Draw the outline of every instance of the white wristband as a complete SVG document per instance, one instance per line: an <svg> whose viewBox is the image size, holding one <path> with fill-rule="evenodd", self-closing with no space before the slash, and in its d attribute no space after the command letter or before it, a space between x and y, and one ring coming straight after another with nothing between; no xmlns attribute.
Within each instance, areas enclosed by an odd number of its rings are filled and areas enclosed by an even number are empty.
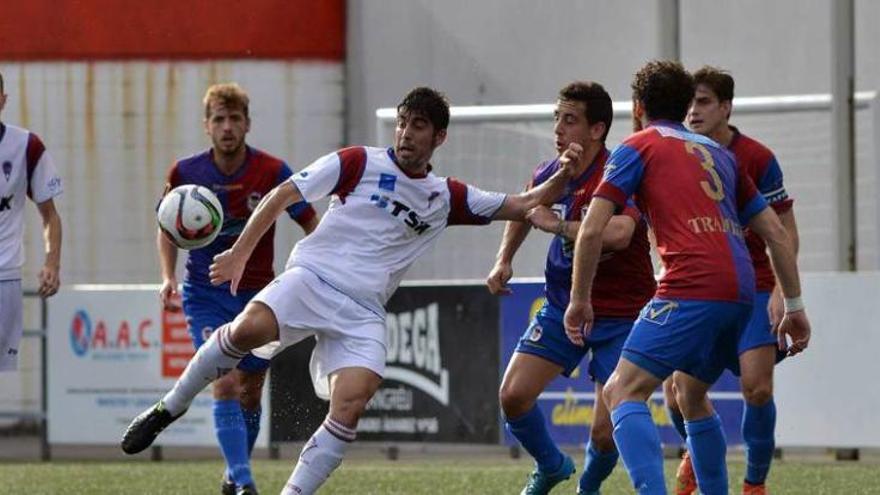
<svg viewBox="0 0 880 495"><path fill-rule="evenodd" d="M805 310L805 306L801 296L791 298L784 298L783 302L784 306L784 312L787 314Z"/></svg>

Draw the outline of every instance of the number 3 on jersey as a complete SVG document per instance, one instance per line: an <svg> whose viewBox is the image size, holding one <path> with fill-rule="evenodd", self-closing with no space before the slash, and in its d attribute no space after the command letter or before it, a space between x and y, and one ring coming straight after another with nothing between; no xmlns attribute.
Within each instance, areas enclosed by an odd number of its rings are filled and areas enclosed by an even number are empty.
<svg viewBox="0 0 880 495"><path fill-rule="evenodd" d="M690 141L685 141L685 147L687 152L692 154L698 158L702 167L710 176L712 183L704 180L700 182L702 189L708 197L717 202L724 200L724 191L721 179L715 169L715 162L710 152L701 144Z"/></svg>

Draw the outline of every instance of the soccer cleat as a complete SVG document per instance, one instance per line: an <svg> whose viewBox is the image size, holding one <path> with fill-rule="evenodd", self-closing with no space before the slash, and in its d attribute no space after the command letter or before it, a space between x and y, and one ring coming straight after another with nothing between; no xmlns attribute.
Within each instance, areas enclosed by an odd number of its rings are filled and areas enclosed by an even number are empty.
<svg viewBox="0 0 880 495"><path fill-rule="evenodd" d="M221 484L221 495L236 495L236 485L228 476L225 472Z"/></svg>
<svg viewBox="0 0 880 495"><path fill-rule="evenodd" d="M676 495L692 495L697 489L696 477L689 454L686 450L676 473Z"/></svg>
<svg viewBox="0 0 880 495"><path fill-rule="evenodd" d="M238 487L238 489L235 493L235 495L258 495L258 492L253 484L249 484Z"/></svg>
<svg viewBox="0 0 880 495"><path fill-rule="evenodd" d="M744 481L742 495L766 495L767 493L766 489L764 484L758 484L754 485Z"/></svg>
<svg viewBox="0 0 880 495"><path fill-rule="evenodd" d="M563 481L569 479L575 471L575 467L572 459L568 456L564 454L563 462L559 469L554 473L546 474L537 469L530 474L526 485L519 495L544 495L549 493L554 486Z"/></svg>
<svg viewBox="0 0 880 495"><path fill-rule="evenodd" d="M121 447L124 452L128 454L135 454L141 452L151 445L157 436L169 425L186 412L185 410L176 416L172 416L164 407L164 403L160 402L143 412L134 419L129 426L126 431L121 442Z"/></svg>

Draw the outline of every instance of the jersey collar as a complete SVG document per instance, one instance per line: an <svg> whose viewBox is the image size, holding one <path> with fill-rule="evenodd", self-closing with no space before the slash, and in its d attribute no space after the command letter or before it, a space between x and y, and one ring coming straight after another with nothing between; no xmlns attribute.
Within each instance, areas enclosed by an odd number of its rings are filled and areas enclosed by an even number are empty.
<svg viewBox="0 0 880 495"><path fill-rule="evenodd" d="M418 173L412 173L400 166L397 160L396 156L392 147L387 147L387 155L391 160L398 168L402 172L408 177L412 179L422 179L427 177L432 171L432 167L430 163L428 164L425 172L420 174Z"/></svg>
<svg viewBox="0 0 880 495"><path fill-rule="evenodd" d="M578 189L580 187L589 180L589 179L597 169L600 170L602 169L609 153L608 149L603 146L596 155L591 163L584 171L581 175L576 178L572 179L569 183L572 190Z"/></svg>
<svg viewBox="0 0 880 495"><path fill-rule="evenodd" d="M732 130L733 134L733 137L732 137L730 142L727 147L728 149L732 149L740 138L741 134L739 130L734 126L729 125L728 127Z"/></svg>
<svg viewBox="0 0 880 495"><path fill-rule="evenodd" d="M653 120L648 123L648 127L660 126L664 127L668 127L679 130L687 131L687 129L682 122L677 122L672 120L664 119L656 119L658 120Z"/></svg>

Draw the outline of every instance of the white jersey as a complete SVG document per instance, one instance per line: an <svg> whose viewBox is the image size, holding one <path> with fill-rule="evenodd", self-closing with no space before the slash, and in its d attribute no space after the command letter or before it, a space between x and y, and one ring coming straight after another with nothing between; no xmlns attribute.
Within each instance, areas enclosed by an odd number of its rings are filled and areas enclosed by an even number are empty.
<svg viewBox="0 0 880 495"><path fill-rule="evenodd" d="M0 281L21 279L21 268L24 262L23 247L23 223L25 200L25 195L38 204L53 198L62 192L62 186L51 158L38 136L24 129L0 123L0 183Z"/></svg>
<svg viewBox="0 0 880 495"><path fill-rule="evenodd" d="M451 178L438 177L429 170L423 177L410 176L395 163L392 148L352 147L321 157L291 178L306 201L312 202L332 194L330 206L314 232L296 244L287 263L288 268L298 266L312 271L328 284L380 315L385 315L384 305L395 291L409 266L428 248L433 240L449 225L481 225L489 223L506 198L506 194L484 191Z"/></svg>

